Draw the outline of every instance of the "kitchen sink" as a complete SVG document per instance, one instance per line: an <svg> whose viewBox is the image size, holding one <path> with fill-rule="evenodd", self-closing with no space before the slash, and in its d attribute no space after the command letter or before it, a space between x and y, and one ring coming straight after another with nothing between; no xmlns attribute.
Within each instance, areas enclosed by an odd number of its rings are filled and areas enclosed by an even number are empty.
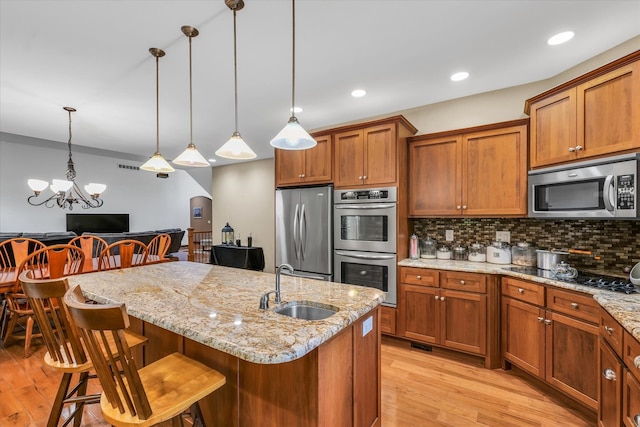
<svg viewBox="0 0 640 427"><path fill-rule="evenodd" d="M282 306L278 307L273 311L276 313L298 319L311 320L321 320L329 317L336 313L339 309L333 306L318 303L303 301L296 301L287 303Z"/></svg>

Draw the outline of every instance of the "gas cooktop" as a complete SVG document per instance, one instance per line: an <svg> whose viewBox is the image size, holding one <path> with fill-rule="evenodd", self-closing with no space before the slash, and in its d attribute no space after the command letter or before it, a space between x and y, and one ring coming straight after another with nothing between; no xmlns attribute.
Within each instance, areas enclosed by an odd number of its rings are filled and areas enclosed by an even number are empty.
<svg viewBox="0 0 640 427"><path fill-rule="evenodd" d="M570 279L557 279L552 271L539 269L532 267L506 267L503 269L525 274L545 278L592 287L604 290L629 294L635 294L640 293L640 288L636 287L628 280L613 276L599 275L583 272L579 272L577 277Z"/></svg>

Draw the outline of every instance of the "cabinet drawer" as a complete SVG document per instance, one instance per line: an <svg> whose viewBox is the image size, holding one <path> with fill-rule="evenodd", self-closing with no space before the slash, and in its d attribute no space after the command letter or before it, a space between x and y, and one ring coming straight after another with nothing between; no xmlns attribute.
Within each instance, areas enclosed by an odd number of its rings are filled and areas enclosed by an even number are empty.
<svg viewBox="0 0 640 427"><path fill-rule="evenodd" d="M621 325L607 312L601 308L600 311L600 326L599 328L601 337L607 342L619 357L623 354L623 337L624 331Z"/></svg>
<svg viewBox="0 0 640 427"><path fill-rule="evenodd" d="M580 294L554 288L547 288L547 302L546 306L551 310L573 316L583 320L597 324L599 321L599 315L600 307L590 294Z"/></svg>
<svg viewBox="0 0 640 427"><path fill-rule="evenodd" d="M439 280L438 282L439 275L438 271L431 270L427 269L408 267L402 267L400 270L400 281L403 283L419 285L433 287L439 287Z"/></svg>
<svg viewBox="0 0 640 427"><path fill-rule="evenodd" d="M391 307L383 306L382 305L380 315L380 328L381 332L386 334L395 335L396 333L396 309Z"/></svg>
<svg viewBox="0 0 640 427"><path fill-rule="evenodd" d="M531 282L505 277L501 278L502 290L502 294L519 300L540 306L544 306L545 298L545 287Z"/></svg>
<svg viewBox="0 0 640 427"><path fill-rule="evenodd" d="M482 274L458 272L447 271L440 273L440 283L442 288L473 292L486 293L486 287L487 277Z"/></svg>
<svg viewBox="0 0 640 427"><path fill-rule="evenodd" d="M623 356L623 362L628 368L632 375L640 382L640 343L629 332L625 330L624 333L624 337L623 341L624 345Z"/></svg>

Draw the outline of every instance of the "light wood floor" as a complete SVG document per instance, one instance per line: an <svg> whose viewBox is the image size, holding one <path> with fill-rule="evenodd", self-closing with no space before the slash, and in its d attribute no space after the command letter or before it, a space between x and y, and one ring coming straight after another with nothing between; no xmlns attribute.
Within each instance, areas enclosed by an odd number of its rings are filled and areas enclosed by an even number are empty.
<svg viewBox="0 0 640 427"><path fill-rule="evenodd" d="M435 349L431 352L411 348L409 343L384 336L382 350L382 427L445 426L505 426L583 427L595 425L595 413L586 413L570 400L545 388L538 388L516 371L485 370L481 360L473 357ZM24 360L22 346L18 343L0 350L0 426L44 426L61 376L44 365L42 361L45 350L40 341L34 341L34 355ZM106 426L97 405L90 405L85 410L82 426ZM95 392L100 389L96 380L88 392Z"/></svg>

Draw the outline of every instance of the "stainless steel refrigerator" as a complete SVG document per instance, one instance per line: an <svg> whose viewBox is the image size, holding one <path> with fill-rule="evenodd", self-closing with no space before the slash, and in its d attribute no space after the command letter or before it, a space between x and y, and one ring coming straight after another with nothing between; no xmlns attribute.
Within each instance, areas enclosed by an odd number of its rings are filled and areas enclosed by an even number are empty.
<svg viewBox="0 0 640 427"><path fill-rule="evenodd" d="M295 275L331 281L333 264L332 259L332 239L333 231L332 217L333 189L332 185L322 187L314 187L276 190L276 266L285 263L290 264L295 270Z"/></svg>

